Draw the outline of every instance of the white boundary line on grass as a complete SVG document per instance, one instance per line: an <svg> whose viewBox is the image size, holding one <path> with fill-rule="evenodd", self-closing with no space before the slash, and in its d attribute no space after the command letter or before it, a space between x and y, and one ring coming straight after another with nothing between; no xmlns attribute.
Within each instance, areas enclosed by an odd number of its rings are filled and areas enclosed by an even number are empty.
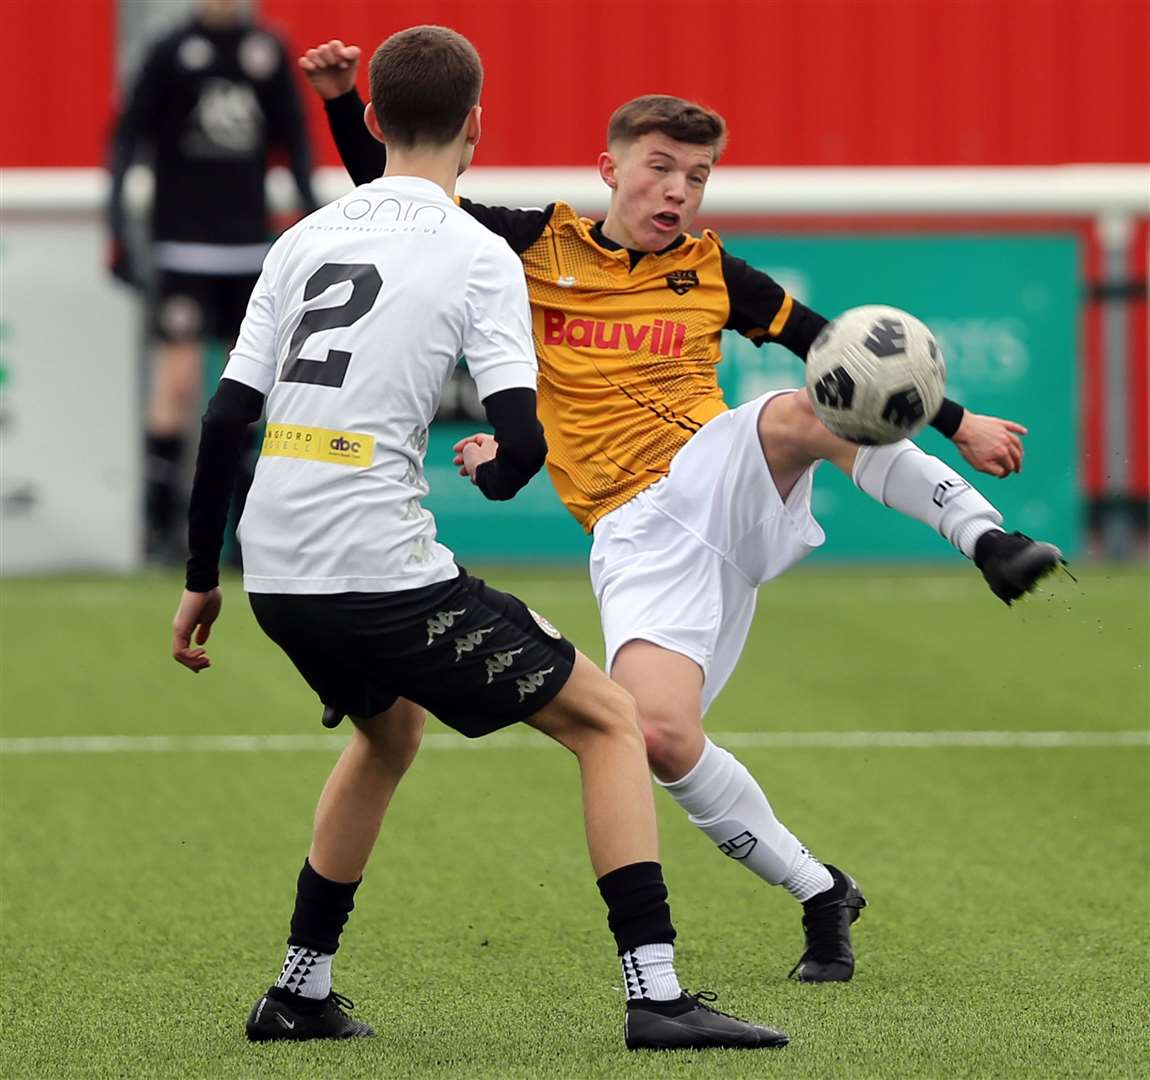
<svg viewBox="0 0 1150 1080"><path fill-rule="evenodd" d="M828 749L939 749L962 748L1023 749L1075 748L1122 748L1150 746L1150 730L1067 731L934 731L721 732L711 733L715 742L731 748ZM345 735L316 733L303 735L207 735L81 736L0 738L0 755L132 753L147 752L184 753L190 752L339 751L348 743ZM453 733L433 733L424 736L422 747L428 750L555 750L559 746L541 735L525 731L512 731L475 741Z"/></svg>

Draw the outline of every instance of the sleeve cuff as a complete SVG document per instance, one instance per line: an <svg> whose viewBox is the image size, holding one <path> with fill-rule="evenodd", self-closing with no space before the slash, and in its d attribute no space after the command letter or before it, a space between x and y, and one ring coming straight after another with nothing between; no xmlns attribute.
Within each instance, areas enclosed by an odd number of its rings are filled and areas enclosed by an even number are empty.
<svg viewBox="0 0 1150 1080"><path fill-rule="evenodd" d="M240 383L266 396L269 392L275 377L274 367L269 371L269 365L234 351L229 358L221 377Z"/></svg>
<svg viewBox="0 0 1150 1080"><path fill-rule="evenodd" d="M193 556L187 560L185 586L188 591L201 593L210 591L219 586L219 571L218 566L207 565L204 560L197 558Z"/></svg>
<svg viewBox="0 0 1150 1080"><path fill-rule="evenodd" d="M948 439L952 438L957 431L962 421L965 411L964 407L956 402L945 398L935 417L930 421L931 425Z"/></svg>
<svg viewBox="0 0 1150 1080"><path fill-rule="evenodd" d="M481 401L504 390L521 388L535 391L537 387L537 370L535 365L529 362L515 361L487 367L473 377Z"/></svg>

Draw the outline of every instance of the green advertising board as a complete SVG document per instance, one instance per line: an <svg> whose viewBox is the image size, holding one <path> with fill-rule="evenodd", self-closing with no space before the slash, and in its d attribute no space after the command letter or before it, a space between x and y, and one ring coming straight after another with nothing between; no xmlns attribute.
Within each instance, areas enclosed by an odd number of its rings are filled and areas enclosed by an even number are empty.
<svg viewBox="0 0 1150 1080"><path fill-rule="evenodd" d="M948 394L976 411L1020 421L1029 428L1023 473L1003 481L973 473L948 441L929 429L918 440L925 450L945 458L978 486L1003 512L1010 527L1056 542L1070 555L1079 550L1081 526L1077 424L1080 278L1078 240L1072 233L933 234L841 234L726 235L727 249L770 273L800 299L827 315L864 303L889 303L914 312L936 331L948 363ZM437 425L428 447L427 474L433 490L426 503L439 519L441 537L464 559L534 562L585 558L588 538L562 508L546 476L540 476L511 503L491 505L457 476L450 464L452 441L469 431L465 426ZM814 512L827 533L827 543L814 559L931 561L955 557L949 545L920 525L878 506L829 465L823 464L815 483ZM736 334L726 334L720 376L730 403L744 402L770 389L802 385L802 363L776 345L758 349Z"/></svg>
<svg viewBox="0 0 1150 1080"><path fill-rule="evenodd" d="M1081 527L1077 404L1079 379L1080 251L1075 234L956 234L733 236L726 240L731 252L768 271L795 295L826 316L863 303L888 303L914 313L936 332L948 364L947 394L977 412L1019 421L1029 428L1023 472L1004 481L974 472L947 440L929 428L915 440L928 452L942 457L976 485L1004 514L1009 527L1057 543L1068 555L1079 551ZM926 560L954 558L951 546L919 525L877 505L828 464L822 464L814 488L814 510L828 537L816 558ZM722 379L730 400L745 401L776 387L801 385L803 365L788 352L773 346L758 349L737 335L727 334Z"/></svg>
<svg viewBox="0 0 1150 1080"><path fill-rule="evenodd" d="M1057 543L1072 555L1080 544L1077 425L1079 278L1079 244L1074 234L841 234L730 235L724 237L727 249L770 273L799 298L827 316L863 303L887 303L912 311L936 331L948 362L948 394L976 411L1020 421L1030 428L1024 472L1004 481L981 475L977 485L1004 512L1008 526ZM538 476L512 503L491 504L455 473L450 444L472 429L464 425L440 424L432 428L425 466L432 491L425 504L437 515L441 539L463 560L557 561L585 559L590 541L563 508L545 475ZM828 464L821 465L815 486L815 514L827 533L827 544L813 558L843 560L953 560L953 548L926 528L877 505ZM803 364L780 346L757 348L736 334L726 334L720 376L731 404L748 400L770 389L802 385ZM929 428L917 441L976 480L951 444Z"/></svg>

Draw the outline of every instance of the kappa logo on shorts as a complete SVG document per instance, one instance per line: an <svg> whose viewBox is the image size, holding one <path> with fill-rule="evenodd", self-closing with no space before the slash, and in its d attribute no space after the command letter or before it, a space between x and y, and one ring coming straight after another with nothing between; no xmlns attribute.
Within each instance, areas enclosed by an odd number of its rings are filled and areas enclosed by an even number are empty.
<svg viewBox="0 0 1150 1080"><path fill-rule="evenodd" d="M746 859L757 845L758 839L749 831L745 831L718 845L720 851L732 858L738 860Z"/></svg>
<svg viewBox="0 0 1150 1080"><path fill-rule="evenodd" d="M527 695L535 692L544 684L546 676L556 670L552 667L516 679L516 685L519 695L518 699L520 703L524 701Z"/></svg>
<svg viewBox="0 0 1150 1080"><path fill-rule="evenodd" d="M464 616L466 609L457 611L442 611L426 620L428 636L427 645L432 645L436 637L443 634L454 625L455 618Z"/></svg>
<svg viewBox="0 0 1150 1080"><path fill-rule="evenodd" d="M562 635L558 630L551 622L529 607L528 610L531 615L539 627L552 638L560 639Z"/></svg>
<svg viewBox="0 0 1150 1080"><path fill-rule="evenodd" d="M456 663L460 660L463 655L472 651L481 644L485 636L493 632L494 627L488 627L467 634L454 640L456 651Z"/></svg>
<svg viewBox="0 0 1150 1080"><path fill-rule="evenodd" d="M485 663L487 674L486 684L491 684L495 675L500 674L512 665L515 657L523 652L522 648L514 650L496 653L491 657L486 658Z"/></svg>

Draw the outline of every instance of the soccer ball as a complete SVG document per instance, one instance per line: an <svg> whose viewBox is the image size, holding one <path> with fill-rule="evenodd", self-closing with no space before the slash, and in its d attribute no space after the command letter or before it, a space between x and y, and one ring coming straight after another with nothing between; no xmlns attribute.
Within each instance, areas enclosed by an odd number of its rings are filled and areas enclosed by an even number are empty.
<svg viewBox="0 0 1150 1080"><path fill-rule="evenodd" d="M836 435L860 445L881 445L912 437L935 416L944 398L946 370L944 357L930 330L920 320L897 308L869 304L847 310L824 327L809 350L806 365L806 389L815 412L824 425Z"/></svg>

